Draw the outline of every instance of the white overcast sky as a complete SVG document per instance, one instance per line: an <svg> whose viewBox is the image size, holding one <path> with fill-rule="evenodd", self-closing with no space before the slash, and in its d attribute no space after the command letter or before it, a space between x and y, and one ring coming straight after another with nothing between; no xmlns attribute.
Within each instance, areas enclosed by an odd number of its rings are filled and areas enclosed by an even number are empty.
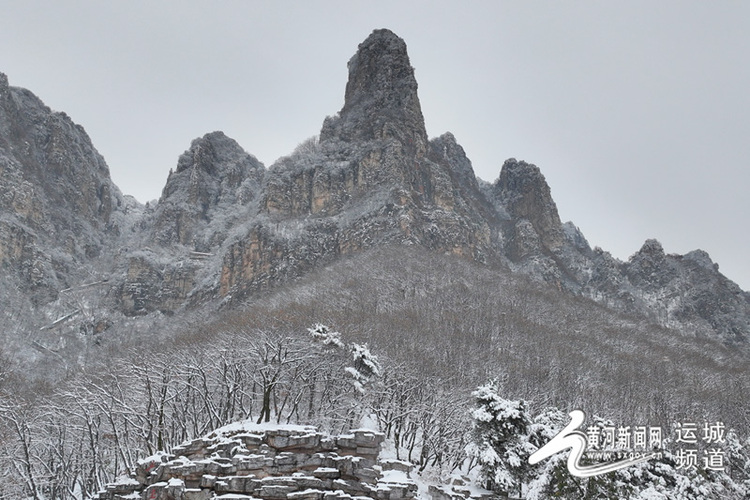
<svg viewBox="0 0 750 500"><path fill-rule="evenodd" d="M464 147L479 178L494 182L505 158L513 157L537 164L546 177L563 220L573 220L591 242L625 261L648 237L660 240L668 253L684 253L697 248L707 250L724 274L750 290L750 264L747 259L750 161L750 1L732 1L408 1L66 1L0 0L0 70L8 75L11 85L29 88L54 110L64 111L84 127L108 163L116 185L142 202L158 198L169 171L193 138L221 129L268 166L318 131L324 118L342 107L348 60L373 29L387 27L405 39L416 74L428 134L433 137L450 130Z"/></svg>

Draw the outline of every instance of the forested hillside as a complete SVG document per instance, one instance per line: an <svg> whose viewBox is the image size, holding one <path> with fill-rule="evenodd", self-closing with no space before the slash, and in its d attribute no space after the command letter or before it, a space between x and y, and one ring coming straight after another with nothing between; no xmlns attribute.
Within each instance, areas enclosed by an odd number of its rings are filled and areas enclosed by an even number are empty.
<svg viewBox="0 0 750 500"><path fill-rule="evenodd" d="M563 223L541 168L512 158L499 163L498 178L490 184L477 178L467 154L451 132L429 139L405 42L389 30L375 30L351 57L343 108L325 119L319 133L267 168L221 131L193 140L169 175L159 201L143 205L119 192L83 128L48 108L28 90L11 87L0 73L0 278L0 498L88 499L114 480L131 485L100 499L138 498L157 479L137 474L140 458L183 449L180 445L235 421L304 424L337 435L366 424L383 433L385 452L408 462L424 483L419 495L445 500L493 494L543 498L742 498L748 482L750 295L722 274L705 251L671 254L652 238L625 262L590 244L573 222ZM567 473L560 455L532 468L528 457L563 429L572 410L585 411L590 423L619 429L630 440L630 427L663 429L663 455L631 470L579 482ZM176 486L153 494L169 500L206 500L217 491L208 488L178 495ZM231 472L236 453L211 458ZM317 493L285 500L332 500ZM679 443L696 444L688 458Z"/></svg>
<svg viewBox="0 0 750 500"><path fill-rule="evenodd" d="M100 345L108 354L62 386L29 400L18 394L4 406L7 485L29 486L10 480L20 472L38 488L87 488L91 493L136 465L136 460L239 419L312 424L336 434L358 426L363 417L374 418L405 459L424 469L453 472L471 463L465 447L471 440L471 392L491 379L504 399L528 401L529 416L538 415L551 406L565 412L578 408L616 422L644 423L669 429L680 420L725 421L742 441L747 434L745 355L715 340L686 336L639 318L613 313L590 300L574 297L500 268L491 268L456 257L391 246L368 252L319 270L281 290L269 292L206 323L174 317L161 337L143 338L141 346ZM314 336L315 324L326 324Z"/></svg>

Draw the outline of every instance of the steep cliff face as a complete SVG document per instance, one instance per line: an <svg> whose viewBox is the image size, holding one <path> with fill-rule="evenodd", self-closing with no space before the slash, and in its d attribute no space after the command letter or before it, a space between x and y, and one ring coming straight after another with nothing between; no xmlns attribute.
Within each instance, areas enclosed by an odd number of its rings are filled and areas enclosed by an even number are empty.
<svg viewBox="0 0 750 500"><path fill-rule="evenodd" d="M126 277L119 287L117 295L121 309L128 315L137 315L157 311L172 313L185 305L190 297L204 292L211 296L217 280L210 278L218 273L215 255L224 253L223 244L232 230L256 216L261 184L266 171L263 164L243 150L238 143L221 132L213 132L192 141L191 147L179 157L176 170L171 171L156 207L141 220L146 248L130 253Z"/></svg>
<svg viewBox="0 0 750 500"><path fill-rule="evenodd" d="M404 41L389 30L376 30L362 43L350 61L344 104L337 114L324 120L320 135L309 140L268 169L219 131L194 140L170 174L157 205L145 208L123 198L110 180L107 168L83 130L63 114L50 112L31 92L10 87L0 73L0 264L39 305L54 300L59 289L81 282L83 274L98 274L111 290L112 303L102 304L130 316L159 312L169 314L198 304L238 301L257 290L281 284L353 252L384 245L414 245L505 267L616 309L648 317L661 324L694 333L718 335L728 342L744 342L750 335L750 295L725 278L704 252L696 251L683 256L665 254L658 242L650 241L627 262L621 262L599 248L591 249L584 235L571 223L562 224L548 185L539 168L524 161L506 160L494 184L478 180L464 150L450 132L428 140L417 91L417 84Z"/></svg>
<svg viewBox="0 0 750 500"><path fill-rule="evenodd" d="M356 143L393 140L403 147L405 156L421 157L425 155L427 148L427 135L417 91L417 84L404 41L389 30L381 29L373 32L358 48L357 52L348 62L349 76L345 92L345 104L337 116L326 119L321 134L321 142L341 141L347 143ZM373 176L393 173L380 168L380 172L372 172ZM394 163L394 167L403 166Z"/></svg>
<svg viewBox="0 0 750 500"><path fill-rule="evenodd" d="M230 247L224 259L220 291L221 295L240 294L277 275L292 275L341 255L379 244L418 244L435 249L483 259L493 251L493 232L484 215L491 212L481 195L471 165L463 150L450 133L428 142L417 92L417 85L403 40L388 30L376 30L363 42L350 62L344 105L338 114L325 120L318 140L309 141L270 168L264 182L257 225Z"/></svg>
<svg viewBox="0 0 750 500"><path fill-rule="evenodd" d="M643 314L664 325L699 332L717 332L729 341L748 338L749 297L711 266L701 252L680 256L663 255L649 244L628 262L621 262L599 249L591 249L582 233L572 223L562 224L548 185L538 166L513 159L506 160L495 183L479 182L463 149L450 132L428 141L417 91L417 85L403 40L388 30L376 30L361 44L350 62L343 109L325 120L319 137L310 139L264 172L232 141L217 133L198 140L181 158L176 172L172 173L155 213L153 231L156 245L180 245L208 256L202 262L153 257L152 266L140 257L132 262L123 303L130 312L154 310L173 311L190 296L234 298L286 281L344 255L382 244L417 245L441 252L455 253L482 262L499 262L551 285L630 313ZM233 212L217 210L218 206L234 206L241 218L225 215Z"/></svg>
<svg viewBox="0 0 750 500"><path fill-rule="evenodd" d="M112 215L123 203L121 194L111 181L107 165L95 149L83 128L73 123L66 114L53 112L28 90L8 86L8 78L0 73L0 215L0 261L4 270L18 275L38 303L54 298L57 292L71 283L80 266L98 256L106 245L109 237L119 231Z"/></svg>
<svg viewBox="0 0 750 500"><path fill-rule="evenodd" d="M498 178L493 185L493 193L500 205L504 207L513 223L509 229L508 254L512 260L521 260L531 251L541 246L550 251L558 250L564 243L563 228L547 182L537 166L510 158L504 164Z"/></svg>
<svg viewBox="0 0 750 500"><path fill-rule="evenodd" d="M213 132L193 141L190 148L180 156L176 170L171 171L155 211L153 234L154 241L164 245L180 244L202 252L209 252L224 240L226 228L232 222L218 219L236 216L257 199L265 168L257 159L247 153L232 139L220 132Z"/></svg>
<svg viewBox="0 0 750 500"><path fill-rule="evenodd" d="M562 224L544 176L536 166L510 158L505 162L498 178L492 185L484 188L485 196L494 204L502 237L502 254L509 259L509 265L514 269L545 281L557 287L632 314L644 315L662 325L692 334L717 334L727 342L746 342L750 334L750 295L722 275L706 253L698 250L682 255L666 254L658 240L649 240L626 262L622 262L600 249L591 249L582 233L571 223Z"/></svg>
<svg viewBox="0 0 750 500"><path fill-rule="evenodd" d="M358 51L349 63L349 78L346 89L344 106L336 116L326 118L318 142L281 161L270 169L264 199L264 208L270 215L293 216L315 214L332 215L362 199L385 196L393 203L403 206L409 203L436 204L434 187L442 188L441 181L450 165L436 165L428 156L429 145L417 92L417 86L404 41L388 30L376 30L359 47Z"/></svg>

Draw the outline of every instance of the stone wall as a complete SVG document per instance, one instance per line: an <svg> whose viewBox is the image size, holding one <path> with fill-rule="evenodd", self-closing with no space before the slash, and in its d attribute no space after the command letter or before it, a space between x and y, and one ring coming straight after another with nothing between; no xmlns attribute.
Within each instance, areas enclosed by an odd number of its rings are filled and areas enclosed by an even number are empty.
<svg viewBox="0 0 750 500"><path fill-rule="evenodd" d="M203 437L175 447L171 453L160 453L139 461L134 474L108 486L95 497L101 500L207 500L211 499L308 500L348 500L352 499L407 500L416 497L417 485L409 477L411 464L395 460L378 460L379 448L385 437L382 433L361 429L334 437L323 434L311 426L260 426L249 424L232 424Z"/></svg>

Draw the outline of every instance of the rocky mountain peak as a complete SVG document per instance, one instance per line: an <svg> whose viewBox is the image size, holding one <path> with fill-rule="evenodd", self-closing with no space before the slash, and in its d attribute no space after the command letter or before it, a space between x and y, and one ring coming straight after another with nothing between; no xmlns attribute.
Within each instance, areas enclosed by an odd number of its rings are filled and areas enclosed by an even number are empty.
<svg viewBox="0 0 750 500"><path fill-rule="evenodd" d="M636 255L639 256L647 256L653 259L657 259L659 260L663 258L665 254L662 244L658 240L654 239L649 239L644 242L641 248Z"/></svg>
<svg viewBox="0 0 750 500"><path fill-rule="evenodd" d="M703 250L698 249L687 253L684 256L685 259L694 263L706 269L715 271L719 271L719 266L716 262L715 264L707 252Z"/></svg>
<svg viewBox="0 0 750 500"><path fill-rule="evenodd" d="M0 74L0 181L0 264L17 276L39 301L55 297L57 290L65 287L81 269L81 264L98 256L118 230L114 214L122 202L121 194L111 181L106 163L95 149L83 128L75 123L64 113L52 111L33 93L25 89L9 86L7 75Z"/></svg>
<svg viewBox="0 0 750 500"><path fill-rule="evenodd" d="M673 266L669 266L662 244L657 239L648 239L637 252L630 257L627 263L628 271L632 280L638 283L643 283L655 281L665 282L673 278L675 271Z"/></svg>
<svg viewBox="0 0 750 500"><path fill-rule="evenodd" d="M179 157L176 172L170 175L162 199L171 193L168 189L179 183L176 176L173 180L172 175L188 172L195 170L196 173L191 173L191 183L196 184L198 172L220 180L227 188L236 189L249 176L259 182L262 177L264 168L260 162L246 152L235 140L230 138L220 131L215 131L193 140L189 149Z"/></svg>
<svg viewBox="0 0 750 500"><path fill-rule="evenodd" d="M108 169L83 130L63 113L54 113L29 91L8 86L5 74L0 79L0 270L20 284L20 293L32 292L36 304L50 303L62 291L89 278L93 263L100 274L113 273L112 285L118 309L127 315L170 313L215 299L227 305L331 263L344 256L380 246L402 245L467 257L479 262L508 265L511 270L631 313L646 313L663 325L715 332L729 341L746 340L750 327L750 297L721 275L706 253L697 251L686 256L666 254L659 243L651 239L625 264L600 251L591 250L582 233L573 224L562 225L547 182L537 166L513 159L506 161L495 184L478 182L467 154L450 132L428 142L417 92L417 86L404 41L388 30L376 30L364 41L349 62L349 76L342 111L325 121L319 138L312 138L267 169L222 132L213 132L192 141L169 176L158 204L146 208L126 203L110 179Z"/></svg>
<svg viewBox="0 0 750 500"><path fill-rule="evenodd" d="M222 207L228 209L247 204L256 198L265 172L264 166L256 158L249 154L234 140L226 136L223 132L217 131L205 135L192 141L190 148L179 157L176 170L171 171L157 207L155 221L156 239L163 243L171 243L192 244L199 221L207 222L212 219L213 212Z"/></svg>
<svg viewBox="0 0 750 500"><path fill-rule="evenodd" d="M348 142L362 140L395 139L420 156L427 151L427 136L417 90L417 83L404 40L387 29L380 29L373 32L358 48L357 52L348 63L349 77L346 87L344 105L337 117L327 119L321 134L321 142L336 138Z"/></svg>
<svg viewBox="0 0 750 500"><path fill-rule="evenodd" d="M564 240L564 235L558 212L545 178L537 166L511 158L504 163L499 176L493 187L495 195L503 205L513 220L525 220L529 222L544 244L551 249L558 248Z"/></svg>
<svg viewBox="0 0 750 500"><path fill-rule="evenodd" d="M464 183L471 185L472 188L478 189L476 177L471 162L468 158L463 148L457 141L454 135L450 132L446 132L440 136L431 140L430 144L437 157L444 157L449 159L452 170L459 179Z"/></svg>

